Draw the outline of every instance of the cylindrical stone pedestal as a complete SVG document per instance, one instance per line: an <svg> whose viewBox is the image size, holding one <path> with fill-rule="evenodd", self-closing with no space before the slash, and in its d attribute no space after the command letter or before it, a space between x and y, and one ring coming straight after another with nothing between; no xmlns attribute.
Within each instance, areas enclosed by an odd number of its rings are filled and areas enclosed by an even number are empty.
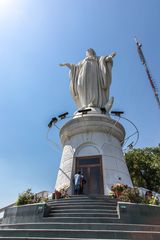
<svg viewBox="0 0 160 240"><path fill-rule="evenodd" d="M107 116L102 114L92 115L85 115L76 117L69 121L61 128L60 133L61 142L63 146L63 151L55 188L60 189L66 185L70 186L70 193L73 193L73 186L72 182L76 169L76 162L77 158L83 158L88 157L97 156L101 158L102 171L101 171L103 183L103 194L108 195L110 191L111 187L114 183L122 183L132 187L133 186L123 154L122 147L125 135L125 131L122 125L114 120Z"/></svg>

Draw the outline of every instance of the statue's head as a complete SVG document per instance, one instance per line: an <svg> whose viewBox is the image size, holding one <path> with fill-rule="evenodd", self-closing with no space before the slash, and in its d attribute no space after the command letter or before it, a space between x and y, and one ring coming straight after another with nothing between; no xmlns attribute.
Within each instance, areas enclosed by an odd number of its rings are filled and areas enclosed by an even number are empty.
<svg viewBox="0 0 160 240"><path fill-rule="evenodd" d="M86 51L86 56L89 57L96 56L96 51L95 53L94 49L90 48Z"/></svg>

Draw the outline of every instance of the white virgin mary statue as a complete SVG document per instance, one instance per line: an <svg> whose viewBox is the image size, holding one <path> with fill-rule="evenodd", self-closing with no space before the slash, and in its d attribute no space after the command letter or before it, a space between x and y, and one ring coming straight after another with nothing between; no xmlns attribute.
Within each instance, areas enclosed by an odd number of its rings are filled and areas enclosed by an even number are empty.
<svg viewBox="0 0 160 240"><path fill-rule="evenodd" d="M77 64L72 64L68 63L60 64L60 66L67 66L70 70L70 88L71 94L75 102L78 109L84 109L88 107L99 108L105 108L108 112L112 106L113 102L113 97L109 98L109 90L111 82L112 77L111 72L112 72L113 58L116 54L115 52L108 56L102 56L98 57L93 49L89 48L86 53L86 58Z"/></svg>

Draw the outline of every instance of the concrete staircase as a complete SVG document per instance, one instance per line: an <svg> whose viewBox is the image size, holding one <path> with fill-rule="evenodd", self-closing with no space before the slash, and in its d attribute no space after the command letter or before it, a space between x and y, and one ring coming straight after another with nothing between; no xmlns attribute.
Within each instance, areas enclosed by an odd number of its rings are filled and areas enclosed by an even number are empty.
<svg viewBox="0 0 160 240"><path fill-rule="evenodd" d="M64 240L85 239L126 239L143 240L141 239L150 240L160 240L160 225L149 225L133 224L129 224L122 222L118 215L117 210L117 204L116 200L107 198L103 196L96 197L78 196L73 196L68 199L64 199L49 201L48 203L50 211L47 217L44 217L42 222L30 223L4 224L0 224L0 239L6 239L10 240L16 239L18 240L23 239L29 239L27 240L35 239L39 240L50 239L60 239Z"/></svg>

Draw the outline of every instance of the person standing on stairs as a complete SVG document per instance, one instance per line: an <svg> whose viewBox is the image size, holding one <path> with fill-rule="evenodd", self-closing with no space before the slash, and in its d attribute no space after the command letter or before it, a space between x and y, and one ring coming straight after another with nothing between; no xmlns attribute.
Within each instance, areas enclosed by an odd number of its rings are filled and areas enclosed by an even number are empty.
<svg viewBox="0 0 160 240"><path fill-rule="evenodd" d="M81 177L80 186L80 194L83 194L84 185L86 184L86 181L84 177L83 173L81 173Z"/></svg>
<svg viewBox="0 0 160 240"><path fill-rule="evenodd" d="M74 185L74 191L75 195L76 195L80 194L81 186L81 173L79 170L78 173L75 173L73 181Z"/></svg>

